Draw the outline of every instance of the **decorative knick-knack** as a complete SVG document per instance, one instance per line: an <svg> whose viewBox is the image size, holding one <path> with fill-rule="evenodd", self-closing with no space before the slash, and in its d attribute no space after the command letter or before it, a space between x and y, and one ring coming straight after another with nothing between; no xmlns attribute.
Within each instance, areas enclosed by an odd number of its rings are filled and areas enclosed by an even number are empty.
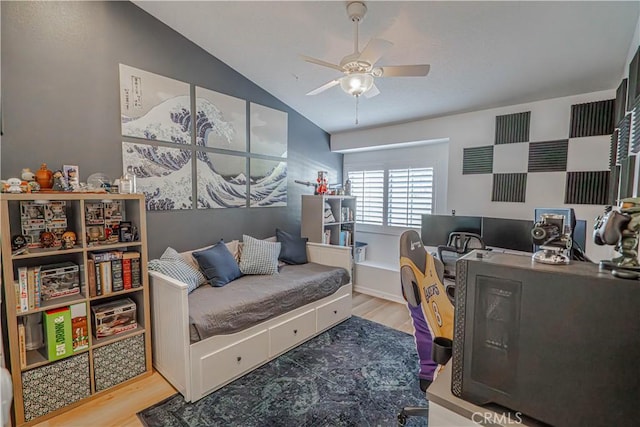
<svg viewBox="0 0 640 427"><path fill-rule="evenodd" d="M41 189L51 189L53 184L52 180L53 178L53 172L47 168L47 164L42 162L40 169L36 173L36 179Z"/></svg>
<svg viewBox="0 0 640 427"><path fill-rule="evenodd" d="M35 174L29 169L31 168L23 168L21 173L21 177L23 181L25 181L30 182L35 181Z"/></svg>

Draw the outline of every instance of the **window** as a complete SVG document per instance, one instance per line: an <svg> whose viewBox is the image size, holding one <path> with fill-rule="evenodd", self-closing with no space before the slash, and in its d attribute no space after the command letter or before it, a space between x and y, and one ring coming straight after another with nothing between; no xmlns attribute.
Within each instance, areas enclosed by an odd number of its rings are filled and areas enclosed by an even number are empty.
<svg viewBox="0 0 640 427"><path fill-rule="evenodd" d="M388 169L348 171L348 177L351 181L351 194L357 197L356 208L356 222L362 224L415 227L421 227L421 214L431 214L433 209L433 184L434 172L433 168L405 168L401 169Z"/></svg>
<svg viewBox="0 0 640 427"><path fill-rule="evenodd" d="M350 171L347 176L351 181L351 195L356 196L356 222L363 224L383 225L384 199L384 170L367 170L365 171Z"/></svg>
<svg viewBox="0 0 640 427"><path fill-rule="evenodd" d="M388 174L387 186L388 190L387 217L387 225L394 226L420 227L422 214L432 214L433 186L433 168L411 168L409 169L389 169Z"/></svg>

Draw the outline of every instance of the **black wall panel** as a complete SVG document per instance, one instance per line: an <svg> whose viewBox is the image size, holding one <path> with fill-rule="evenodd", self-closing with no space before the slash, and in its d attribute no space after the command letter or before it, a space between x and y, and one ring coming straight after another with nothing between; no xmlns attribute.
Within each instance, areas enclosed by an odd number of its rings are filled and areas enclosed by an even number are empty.
<svg viewBox="0 0 640 427"><path fill-rule="evenodd" d="M572 105L571 109L570 138L584 137L600 135L607 135L612 133L614 128L615 99L608 100Z"/></svg>
<svg viewBox="0 0 640 427"><path fill-rule="evenodd" d="M463 153L463 175L470 174L477 174L492 173L493 169L493 146L485 146L479 147L464 148Z"/></svg>
<svg viewBox="0 0 640 427"><path fill-rule="evenodd" d="M549 141L530 143L529 148L528 171L533 172L565 171L567 166L568 140L559 140L557 141Z"/></svg>
<svg viewBox="0 0 640 427"><path fill-rule="evenodd" d="M494 174L493 178L492 201L505 202L518 202L525 203L526 191L527 173L506 173L504 174Z"/></svg>
<svg viewBox="0 0 640 427"><path fill-rule="evenodd" d="M501 144L523 142L529 141L531 111L506 115L496 116L495 144Z"/></svg>
<svg viewBox="0 0 640 427"><path fill-rule="evenodd" d="M567 172L565 194L565 204L581 204L604 205L608 203L608 195L610 171L589 171L587 172Z"/></svg>

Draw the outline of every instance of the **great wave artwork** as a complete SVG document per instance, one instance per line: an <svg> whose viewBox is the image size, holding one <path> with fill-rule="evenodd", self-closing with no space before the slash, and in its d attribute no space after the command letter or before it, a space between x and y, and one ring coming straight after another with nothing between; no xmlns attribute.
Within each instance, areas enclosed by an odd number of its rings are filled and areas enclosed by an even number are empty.
<svg viewBox="0 0 640 427"><path fill-rule="evenodd" d="M281 111L254 103L250 103L250 152L253 154L260 154L270 156L287 158L288 146L288 116L286 112Z"/></svg>
<svg viewBox="0 0 640 427"><path fill-rule="evenodd" d="M192 156L191 151L177 148L162 147L128 142L122 142L123 160L123 171L132 166L137 179L137 192L145 194L145 203L147 211L179 210L192 208Z"/></svg>
<svg viewBox="0 0 640 427"><path fill-rule="evenodd" d="M250 207L272 207L287 206L287 162L283 161L277 161L252 158L250 161Z"/></svg>
<svg viewBox="0 0 640 427"><path fill-rule="evenodd" d="M197 151L196 155L197 185L197 207L201 209L218 208L240 208L246 206L247 194L246 161L245 156L235 156Z"/></svg>
<svg viewBox="0 0 640 427"><path fill-rule="evenodd" d="M191 144L191 133L190 84L125 65L120 63L119 73L120 78L121 124L123 136L181 144Z"/></svg>
<svg viewBox="0 0 640 427"><path fill-rule="evenodd" d="M196 87L196 145L214 148L244 152L247 152L246 121L246 101L237 98L200 87Z"/></svg>

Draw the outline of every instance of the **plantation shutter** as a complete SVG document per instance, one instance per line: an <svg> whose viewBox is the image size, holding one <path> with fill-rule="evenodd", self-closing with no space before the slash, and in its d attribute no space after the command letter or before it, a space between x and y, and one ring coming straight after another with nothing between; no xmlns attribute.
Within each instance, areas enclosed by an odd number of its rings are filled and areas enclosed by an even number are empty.
<svg viewBox="0 0 640 427"><path fill-rule="evenodd" d="M349 171L348 176L351 181L351 195L356 197L356 222L362 224L383 225L384 199L384 170L366 170L364 171Z"/></svg>
<svg viewBox="0 0 640 427"><path fill-rule="evenodd" d="M388 199L387 224L391 226L421 227L421 214L431 214L433 206L433 168L410 168L408 169L390 169L388 172Z"/></svg>

